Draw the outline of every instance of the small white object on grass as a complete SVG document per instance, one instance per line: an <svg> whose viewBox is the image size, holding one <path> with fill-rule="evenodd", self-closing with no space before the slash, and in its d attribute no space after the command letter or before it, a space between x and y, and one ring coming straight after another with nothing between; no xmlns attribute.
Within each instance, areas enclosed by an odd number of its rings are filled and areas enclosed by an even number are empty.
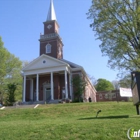
<svg viewBox="0 0 140 140"><path fill-rule="evenodd" d="M1 110L5 108L5 107L4 105L1 109L0 107Z"/></svg>
<svg viewBox="0 0 140 140"><path fill-rule="evenodd" d="M34 109L38 107L39 105L38 103L34 108Z"/></svg>

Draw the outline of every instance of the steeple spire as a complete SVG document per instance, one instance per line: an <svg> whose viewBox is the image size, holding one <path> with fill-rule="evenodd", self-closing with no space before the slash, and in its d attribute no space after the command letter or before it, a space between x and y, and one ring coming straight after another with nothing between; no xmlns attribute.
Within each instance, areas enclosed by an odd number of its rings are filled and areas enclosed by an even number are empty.
<svg viewBox="0 0 140 140"><path fill-rule="evenodd" d="M50 3L50 7L48 13L47 20L46 21L56 20L56 16L54 7L53 2L53 0L51 0Z"/></svg>

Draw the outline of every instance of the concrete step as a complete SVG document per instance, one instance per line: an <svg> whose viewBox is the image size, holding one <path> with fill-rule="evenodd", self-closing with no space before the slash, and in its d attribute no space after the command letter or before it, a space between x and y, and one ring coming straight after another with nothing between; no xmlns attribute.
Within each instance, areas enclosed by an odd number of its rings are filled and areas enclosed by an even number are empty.
<svg viewBox="0 0 140 140"><path fill-rule="evenodd" d="M45 102L43 101L31 101L27 102L23 102L22 105L30 105L41 104L45 104Z"/></svg>
<svg viewBox="0 0 140 140"><path fill-rule="evenodd" d="M46 104L58 104L59 102L59 100L51 100Z"/></svg>

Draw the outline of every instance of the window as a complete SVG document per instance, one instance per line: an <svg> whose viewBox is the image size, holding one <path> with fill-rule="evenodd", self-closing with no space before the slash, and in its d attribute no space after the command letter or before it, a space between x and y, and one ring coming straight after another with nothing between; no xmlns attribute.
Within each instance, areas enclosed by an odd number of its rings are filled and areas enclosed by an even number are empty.
<svg viewBox="0 0 140 140"><path fill-rule="evenodd" d="M106 99L108 99L108 95L109 96L107 92L104 97Z"/></svg>
<svg viewBox="0 0 140 140"><path fill-rule="evenodd" d="M51 46L52 45L48 44L46 46L46 53L51 53Z"/></svg>
<svg viewBox="0 0 140 140"><path fill-rule="evenodd" d="M43 59L43 63L46 63L45 59L44 61Z"/></svg>
<svg viewBox="0 0 140 140"><path fill-rule="evenodd" d="M60 56L61 54L61 48L59 46L58 52Z"/></svg>

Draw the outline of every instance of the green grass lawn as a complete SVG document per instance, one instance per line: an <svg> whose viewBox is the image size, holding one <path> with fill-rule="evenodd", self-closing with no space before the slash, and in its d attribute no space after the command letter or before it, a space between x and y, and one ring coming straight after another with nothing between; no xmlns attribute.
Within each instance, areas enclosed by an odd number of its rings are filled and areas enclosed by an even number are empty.
<svg viewBox="0 0 140 140"><path fill-rule="evenodd" d="M0 140L126 140L128 139L126 134L128 129L131 127L136 130L140 130L140 116L136 115L136 111L135 107L132 102L105 102L101 103L78 103L47 105L41 105L35 109L29 108L31 109L12 109L0 110ZM97 116L99 117L95 119L96 113L100 109L103 111ZM133 140L140 140L140 138L133 138Z"/></svg>

